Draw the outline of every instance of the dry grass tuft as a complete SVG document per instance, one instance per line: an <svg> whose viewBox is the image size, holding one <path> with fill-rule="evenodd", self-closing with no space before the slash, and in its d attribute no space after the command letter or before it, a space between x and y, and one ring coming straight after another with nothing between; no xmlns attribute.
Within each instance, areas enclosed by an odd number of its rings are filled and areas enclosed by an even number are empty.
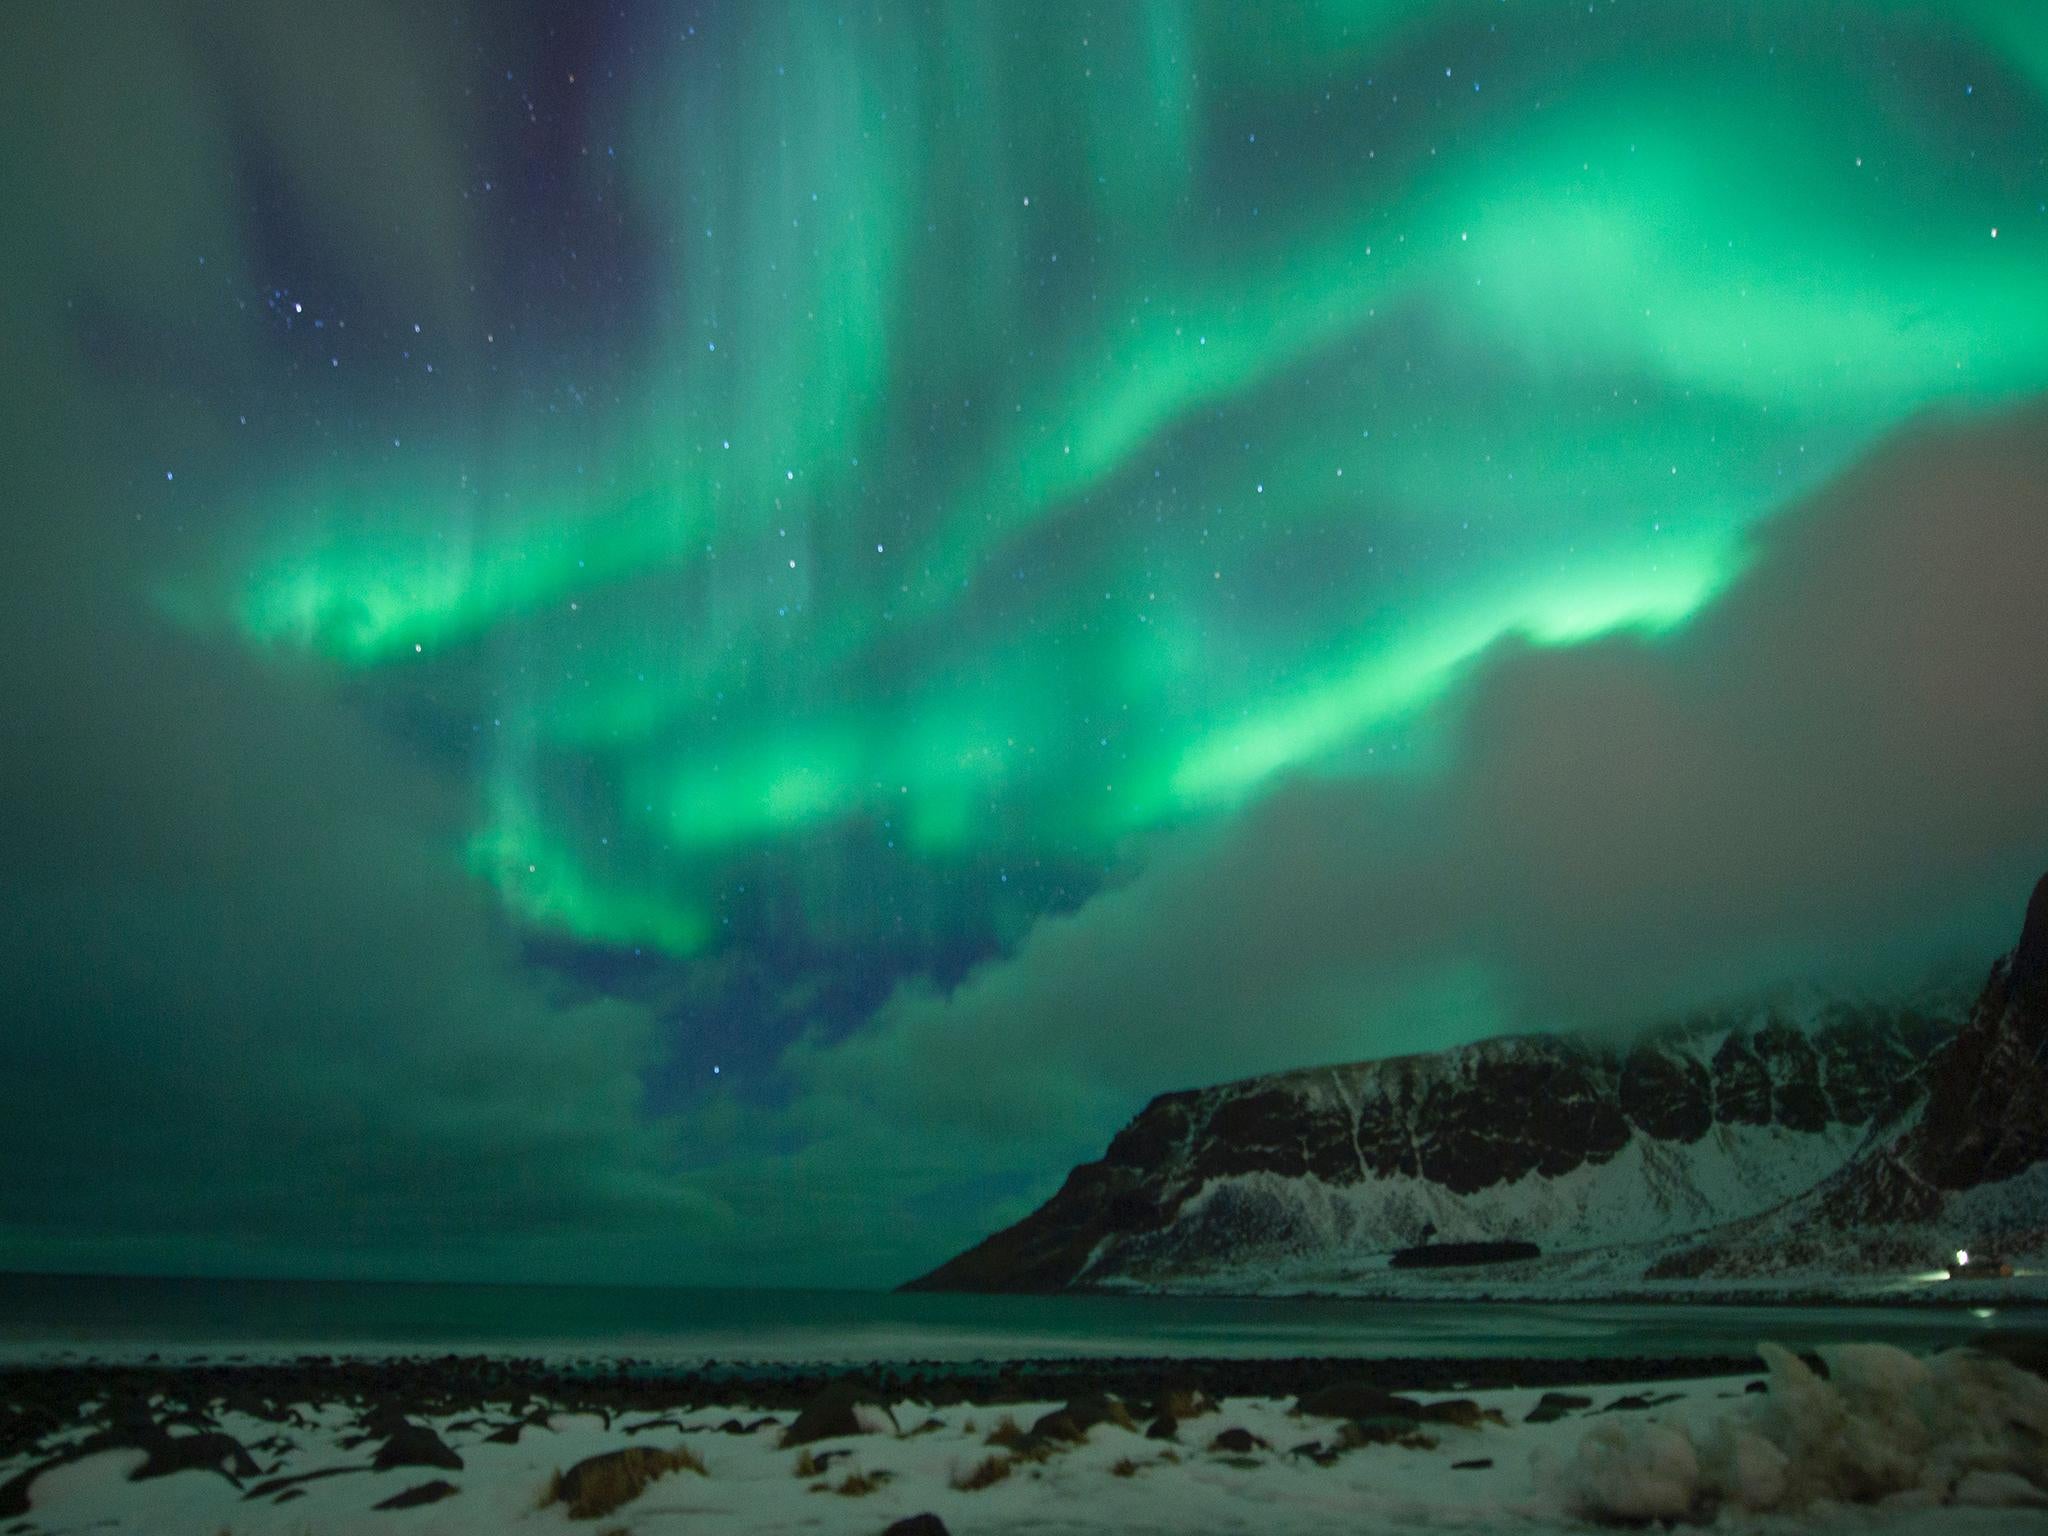
<svg viewBox="0 0 2048 1536"><path fill-rule="evenodd" d="M985 1444L1014 1450L1022 1446L1028 1437L1012 1416L1005 1414L985 1438Z"/></svg>
<svg viewBox="0 0 2048 1536"><path fill-rule="evenodd" d="M891 1479L892 1473L880 1470L870 1473L864 1473L856 1470L847 1476L833 1492L849 1498L863 1496L878 1489Z"/></svg>
<svg viewBox="0 0 2048 1536"><path fill-rule="evenodd" d="M672 1472L684 1469L700 1475L709 1475L701 1459L685 1445L666 1450L635 1446L585 1459L566 1471L552 1474L542 1508L558 1502L567 1504L571 1519L595 1519L609 1513L638 1496L652 1482Z"/></svg>
<svg viewBox="0 0 2048 1536"><path fill-rule="evenodd" d="M993 1455L985 1458L964 1475L956 1474L951 1480L951 1487L957 1491L979 1491L1007 1479L1011 1474L1014 1465L1012 1457Z"/></svg>
<svg viewBox="0 0 2048 1536"><path fill-rule="evenodd" d="M1122 1458L1111 1467L1111 1475L1120 1478L1130 1478L1135 1476L1140 1469L1140 1464L1129 1458Z"/></svg>
<svg viewBox="0 0 2048 1536"><path fill-rule="evenodd" d="M794 1476L801 1478L813 1478L819 1475L821 1469L808 1448L800 1452L794 1467Z"/></svg>

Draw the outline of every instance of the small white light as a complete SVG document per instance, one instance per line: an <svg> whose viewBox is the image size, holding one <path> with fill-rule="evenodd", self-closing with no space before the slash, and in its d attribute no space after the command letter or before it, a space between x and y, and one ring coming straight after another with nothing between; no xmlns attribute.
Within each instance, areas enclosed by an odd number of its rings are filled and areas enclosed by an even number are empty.
<svg viewBox="0 0 2048 1536"><path fill-rule="evenodd" d="M1968 1255L1966 1250L1958 1249L1955 1254L1955 1261L1958 1266L1967 1266L1969 1261Z"/></svg>

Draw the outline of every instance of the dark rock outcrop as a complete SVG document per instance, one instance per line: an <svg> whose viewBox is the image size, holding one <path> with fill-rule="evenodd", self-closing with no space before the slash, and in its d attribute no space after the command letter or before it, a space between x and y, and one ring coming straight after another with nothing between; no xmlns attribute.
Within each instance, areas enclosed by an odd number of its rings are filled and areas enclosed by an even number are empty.
<svg viewBox="0 0 2048 1536"><path fill-rule="evenodd" d="M802 1446L821 1440L870 1433L875 1424L886 1423L893 1434L896 1428L892 1412L874 1393L854 1381L840 1380L829 1384L807 1403L781 1437L781 1445L786 1448Z"/></svg>
<svg viewBox="0 0 2048 1536"><path fill-rule="evenodd" d="M438 1502L459 1492L457 1485L442 1479L413 1486L379 1502L372 1507L375 1511L386 1511L419 1507Z"/></svg>
<svg viewBox="0 0 2048 1536"><path fill-rule="evenodd" d="M1433 1243L1398 1250L1389 1257L1389 1268L1456 1268L1518 1261L1539 1257L1540 1249L1533 1243L1512 1240L1489 1242Z"/></svg>

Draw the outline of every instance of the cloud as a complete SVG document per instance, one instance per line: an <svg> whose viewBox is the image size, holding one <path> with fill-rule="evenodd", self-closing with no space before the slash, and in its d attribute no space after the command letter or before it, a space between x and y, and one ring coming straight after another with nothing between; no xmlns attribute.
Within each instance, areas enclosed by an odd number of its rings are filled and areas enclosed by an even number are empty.
<svg viewBox="0 0 2048 1536"><path fill-rule="evenodd" d="M982 1140L990 1160L1084 1150L1151 1093L1263 1071L1433 1047L1503 1028L1606 1024L1789 978L1821 974L1879 986L1956 952L1984 961L2008 942L2025 894L2048 860L2048 413L2037 407L1997 421L1921 423L1771 526L1727 595L1674 637L1617 636L1563 650L1509 642L1486 654L1446 706L1444 773L1425 779L1300 776L1218 830L1189 834L1128 884L1036 926L1011 956L978 969L950 993L902 987L863 1031L835 1046L800 1045L788 1063L817 1093L868 1105L875 1114Z"/></svg>
<svg viewBox="0 0 2048 1536"><path fill-rule="evenodd" d="M678 1176L671 1125L642 1115L640 1076L653 1046L655 1020L619 1001L559 1002L528 968L455 857L464 799L433 773L401 759L306 678L267 672L176 635L104 615L66 626L57 663L6 672L9 707L29 746L0 768L0 794L35 813L0 821L0 989L9 1001L0 1065L18 1111L0 1119L0 1248L16 1263L153 1251L156 1262L290 1268L292 1254L361 1269L476 1271L502 1250L545 1267L551 1246L643 1243L649 1235L717 1232L729 1218Z"/></svg>
<svg viewBox="0 0 2048 1536"><path fill-rule="evenodd" d="M252 454L234 413L262 409L262 332L234 301L262 289L236 257L251 246L241 177L261 172L278 208L358 234L335 242L336 282L394 291L429 321L459 305L461 245L431 212L398 230L366 214L390 194L428 210L460 204L461 135L392 104L394 60L421 55L402 6L351 19L341 58L363 91L336 85L318 17L295 35L264 7L153 14L111 44L32 7L8 69L25 126L61 124L46 155L13 156L0 176L38 239L9 248L0 342L16 364L0 382L0 547L14 590L0 610L0 690L9 718L0 764L0 1056L0 1266L354 1273L678 1276L734 1216L681 1175L676 1123L647 1113L641 1084L660 1026L648 1008L564 995L520 953L460 858L473 807L462 757L393 736L339 676L199 640L153 618L146 595L166 556L216 534ZM348 141L351 170L320 147Z"/></svg>

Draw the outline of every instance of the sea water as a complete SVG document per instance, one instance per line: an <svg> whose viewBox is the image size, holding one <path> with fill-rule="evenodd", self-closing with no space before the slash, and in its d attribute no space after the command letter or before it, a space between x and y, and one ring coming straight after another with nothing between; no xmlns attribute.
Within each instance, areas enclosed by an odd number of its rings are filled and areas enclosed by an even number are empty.
<svg viewBox="0 0 2048 1536"><path fill-rule="evenodd" d="M370 1355L480 1354L538 1356L556 1361L633 1359L663 1365L1107 1357L1638 1358L1748 1354L1762 1338L1803 1349L1846 1341L1888 1342L1921 1352L1961 1344L1994 1328L2048 1328L2048 1307L1792 1306L1185 1298L1087 1295L1015 1296L800 1290L685 1289L0 1275L0 1361L275 1358L299 1354Z"/></svg>

